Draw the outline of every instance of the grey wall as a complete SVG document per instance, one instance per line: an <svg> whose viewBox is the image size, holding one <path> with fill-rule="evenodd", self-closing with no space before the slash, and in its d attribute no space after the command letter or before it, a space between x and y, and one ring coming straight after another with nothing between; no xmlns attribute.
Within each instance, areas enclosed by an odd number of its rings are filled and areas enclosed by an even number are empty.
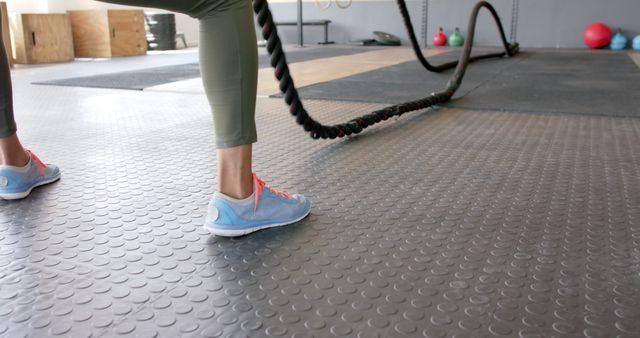
<svg viewBox="0 0 640 338"><path fill-rule="evenodd" d="M603 22L614 28L621 27L628 38L640 34L640 0L520 0L517 30L517 39L523 47L584 47L581 35L590 22ZM373 30L385 31L401 37L404 44L408 43L407 35L395 1L354 1L350 9L339 9L333 4L330 9L322 11L312 2L303 4L304 19L328 19L334 21L330 26L330 39L340 43L359 38L370 38ZM428 41L430 42L438 27L442 26L448 35L458 26L465 34L469 15L476 0L429 0L428 14ZM482 11L478 21L476 45L493 46L499 44L496 28L488 12ZM490 0L500 15L508 38L510 34L512 6L513 0ZM274 3L270 5L276 20L296 20L297 10L295 2L289 3ZM418 39L422 41L421 34L423 0L413 1L407 0L407 4ZM322 40L322 28L305 26L305 42L314 43ZM279 27L280 35L287 44L297 42L296 27Z"/></svg>
<svg viewBox="0 0 640 338"><path fill-rule="evenodd" d="M406 32L397 5L395 1L354 1L349 9L340 9L334 4L327 10L320 10L314 2L303 2L303 19L328 19L333 21L329 26L329 39L339 43L345 43L351 40L362 38L372 38L372 32L376 30L388 32L400 37L406 38ZM276 21L291 21L297 19L297 4L293 3L273 3L269 5ZM304 26L305 42L316 43L323 40L323 28L319 26ZM278 32L285 43L297 43L297 31L295 26L278 26ZM420 20L421 2L411 0L407 5L410 13L415 13L414 28L420 35ZM323 4L328 0L320 0Z"/></svg>

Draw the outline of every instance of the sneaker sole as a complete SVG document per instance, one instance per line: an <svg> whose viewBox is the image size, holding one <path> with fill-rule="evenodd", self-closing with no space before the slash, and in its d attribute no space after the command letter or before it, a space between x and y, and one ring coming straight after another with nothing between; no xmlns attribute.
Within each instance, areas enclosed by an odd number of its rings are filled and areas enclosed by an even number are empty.
<svg viewBox="0 0 640 338"><path fill-rule="evenodd" d="M9 200L16 200L26 198L32 191L34 189L40 186L46 185L54 182L60 179L61 175L60 174L47 180L45 180L34 185L28 190L24 192L17 193L13 193L1 194L0 192L0 199Z"/></svg>
<svg viewBox="0 0 640 338"><path fill-rule="evenodd" d="M292 224L297 222L303 219L309 215L311 210L309 209L304 215L298 218L288 222L272 224L262 225L261 226L252 228L235 230L233 229L214 229L210 228L205 225L203 227L212 234L216 236L225 237L237 237L246 235L260 230Z"/></svg>

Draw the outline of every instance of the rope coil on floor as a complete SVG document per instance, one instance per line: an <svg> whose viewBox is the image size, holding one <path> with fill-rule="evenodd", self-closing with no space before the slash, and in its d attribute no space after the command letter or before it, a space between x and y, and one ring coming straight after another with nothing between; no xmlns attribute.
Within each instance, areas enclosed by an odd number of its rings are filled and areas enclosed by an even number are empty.
<svg viewBox="0 0 640 338"><path fill-rule="evenodd" d="M459 87L469 63L477 60L496 57L513 56L518 52L518 43L509 44L506 39L502 25L496 12L492 5L485 1L481 1L476 4L472 11L468 27L468 36L466 40L459 60L436 66L429 65L418 44L407 8L404 0L397 0L410 39L417 57L426 69L433 72L440 72L455 67L455 71L443 92L434 93L424 98L383 108L341 124L331 125L324 125L318 122L309 115L303 105L290 73L283 47L266 0L253 0L253 9L257 16L257 20L262 29L262 34L267 43L266 47L270 57L271 66L275 68L275 75L279 82L279 87L289 108L291 114L296 117L296 121L315 139L332 139L357 134L366 128L391 117L400 116L408 112L424 109L439 104L445 103L451 99ZM483 7L489 10L497 24L505 50L504 52L470 57L477 18L479 11Z"/></svg>

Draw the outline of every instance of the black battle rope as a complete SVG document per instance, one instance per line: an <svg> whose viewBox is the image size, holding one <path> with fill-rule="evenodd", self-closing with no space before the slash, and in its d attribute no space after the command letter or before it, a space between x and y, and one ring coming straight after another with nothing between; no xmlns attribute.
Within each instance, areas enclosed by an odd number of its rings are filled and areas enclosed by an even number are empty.
<svg viewBox="0 0 640 338"><path fill-rule="evenodd" d="M398 4L408 30L414 50L424 66L433 71L440 71L457 66L452 77L443 91L421 99L383 108L344 123L330 126L321 124L312 118L305 109L301 101L291 76L279 36L266 0L253 0L253 8L257 16L257 20L262 29L262 34L267 43L267 50L271 57L271 64L275 69L275 75L279 82L279 86L292 115L296 116L296 121L314 138L332 139L359 133L364 129L374 124L394 116L399 116L405 113L426 108L449 101L461 84L468 63L474 60L492 57L512 56L518 52L518 44L507 44L502 26L495 10L488 2L484 1L477 3L472 12L468 27L468 35L459 62L450 62L436 67L430 66L422 54L415 37L408 12L404 0L398 0ZM472 58L470 57L478 12L483 7L487 8L492 14L497 23L505 49L503 53L483 55Z"/></svg>
<svg viewBox="0 0 640 338"><path fill-rule="evenodd" d="M472 41L474 37L475 23L480 8L484 7L488 9L492 15L497 25L505 52L487 54L470 57L467 58L466 63L470 63L478 60L490 58L500 58L507 55L512 56L516 54L518 50L518 44L512 45L508 43L500 20L497 13L491 4L485 1L480 1L473 10L469 26L469 36ZM398 0L398 5L402 16L413 48L416 55L423 67L432 72L441 72L457 66L460 61L454 61L435 66L431 65L424 56L417 40L406 5L405 0ZM471 44L465 43L464 48L471 48Z"/></svg>

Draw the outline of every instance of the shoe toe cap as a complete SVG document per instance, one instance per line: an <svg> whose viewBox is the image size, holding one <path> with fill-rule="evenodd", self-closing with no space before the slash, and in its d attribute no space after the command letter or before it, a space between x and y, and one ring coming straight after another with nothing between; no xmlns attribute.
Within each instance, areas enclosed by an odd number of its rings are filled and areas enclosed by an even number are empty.
<svg viewBox="0 0 640 338"><path fill-rule="evenodd" d="M307 213L310 211L311 205L310 201L306 197L302 195L298 195L298 199L303 213Z"/></svg>
<svg viewBox="0 0 640 338"><path fill-rule="evenodd" d="M61 174L60 170L56 165L48 164L47 165L47 174L48 174L53 177L59 176Z"/></svg>
<svg viewBox="0 0 640 338"><path fill-rule="evenodd" d="M310 200L308 198L301 194L295 194L291 197L296 200L301 204L310 204Z"/></svg>

